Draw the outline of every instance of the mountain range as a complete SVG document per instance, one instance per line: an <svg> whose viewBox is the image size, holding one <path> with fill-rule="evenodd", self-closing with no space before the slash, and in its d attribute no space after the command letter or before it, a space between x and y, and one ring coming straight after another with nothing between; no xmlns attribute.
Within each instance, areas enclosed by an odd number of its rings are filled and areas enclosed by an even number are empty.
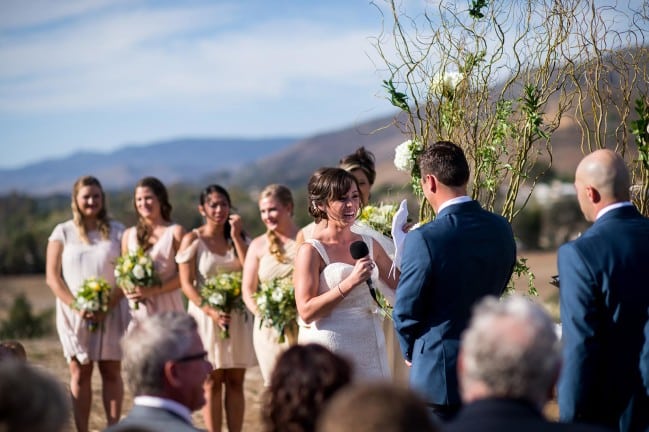
<svg viewBox="0 0 649 432"><path fill-rule="evenodd" d="M259 188L269 183L279 182L294 187L305 186L311 173L318 167L336 165L341 156L354 152L361 145L375 154L377 162L377 184L392 182L407 184L407 176L396 171L392 163L394 147L407 138L392 123L392 117L384 117L332 132L320 134L305 138L281 137L262 139L212 138L192 138L176 139L135 146L127 146L109 153L91 152L79 152L66 157L45 160L18 168L0 170L0 194L18 193L39 196L61 193L68 193L75 179L82 175L89 174L98 177L107 190L131 189L139 179L145 176L156 176L168 185L180 183L201 185L217 182L226 185L237 184L243 187Z"/></svg>
<svg viewBox="0 0 649 432"><path fill-rule="evenodd" d="M75 179L84 174L97 176L107 190L131 189L141 177L152 175L159 178L168 185L181 183L200 186L218 182L224 186L237 185L244 188L258 189L269 183L282 183L294 188L304 187L313 171L319 167L337 165L341 157L354 152L361 145L375 154L377 173L376 188L401 189L410 181L405 173L397 171L393 164L394 148L408 138L396 125L394 115L356 124L341 129L304 138L286 137L251 139L225 138L190 138L169 140L138 146L127 146L109 153L81 152L63 158L46 160L19 168L0 170L0 195L16 192L34 196L68 193ZM581 129L573 122L564 121L553 136L554 173L570 178L582 154L579 146Z"/></svg>

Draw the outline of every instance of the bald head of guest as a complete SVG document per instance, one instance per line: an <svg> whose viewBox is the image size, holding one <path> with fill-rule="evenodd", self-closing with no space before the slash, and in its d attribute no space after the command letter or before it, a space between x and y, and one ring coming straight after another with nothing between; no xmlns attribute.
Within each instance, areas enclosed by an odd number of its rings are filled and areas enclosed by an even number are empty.
<svg viewBox="0 0 649 432"><path fill-rule="evenodd" d="M591 153L582 159L577 168L575 176L575 186L581 210L587 221L594 221L599 211L605 207L617 202L628 201L630 197L630 176L626 165L621 156L611 150L601 149Z"/></svg>

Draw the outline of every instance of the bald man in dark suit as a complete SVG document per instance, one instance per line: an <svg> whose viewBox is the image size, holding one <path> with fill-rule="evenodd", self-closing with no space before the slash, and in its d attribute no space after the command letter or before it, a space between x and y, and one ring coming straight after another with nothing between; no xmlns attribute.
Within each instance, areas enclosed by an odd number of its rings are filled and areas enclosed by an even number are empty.
<svg viewBox="0 0 649 432"><path fill-rule="evenodd" d="M575 174L575 186L579 203L586 220L595 223L577 239L561 246L558 252L558 265L560 280L560 305L562 326L564 368L559 384L558 396L561 420L600 424L621 431L645 431L649 426L649 399L641 375L641 352L645 338L643 333L649 305L649 281L647 270L649 263L649 219L642 216L629 200L630 178L624 160L613 151L604 149L591 153L580 162Z"/></svg>

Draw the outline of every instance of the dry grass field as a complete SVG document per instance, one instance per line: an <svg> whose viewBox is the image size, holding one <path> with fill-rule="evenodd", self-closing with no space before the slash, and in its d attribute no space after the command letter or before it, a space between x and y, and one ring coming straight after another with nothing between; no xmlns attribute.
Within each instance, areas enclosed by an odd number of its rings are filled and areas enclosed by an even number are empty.
<svg viewBox="0 0 649 432"><path fill-rule="evenodd" d="M54 296L45 284L43 276L4 277L0 277L0 319L4 319L14 297L20 293L24 293L31 303L35 312L39 312L54 306ZM69 378L67 365L62 355L61 349L56 334L46 338L31 340L23 340L30 361L52 373L67 385ZM546 305L553 315L557 317L557 289L549 284L551 276L556 274L556 258L554 253L529 253L523 255L528 258L528 263L536 276L536 285L539 291L539 296L536 300ZM260 412L263 388L261 377L258 368L252 368L247 373L245 391L247 404L244 422L244 431L260 431ZM93 405L90 422L92 431L100 431L106 426L101 404L99 372L95 371L93 378ZM132 396L127 388L124 403L125 414L132 403ZM556 403L550 403L546 410L549 416L556 418ZM518 292L526 292L526 281L519 281L517 285ZM196 425L202 427L203 423L199 413L194 415ZM70 431L74 430L71 426Z"/></svg>

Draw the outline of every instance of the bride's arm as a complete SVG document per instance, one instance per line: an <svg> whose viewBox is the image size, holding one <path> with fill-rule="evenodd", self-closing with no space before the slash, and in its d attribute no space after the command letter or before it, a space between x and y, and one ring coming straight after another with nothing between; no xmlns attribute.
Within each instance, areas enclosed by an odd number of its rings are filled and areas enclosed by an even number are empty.
<svg viewBox="0 0 649 432"><path fill-rule="evenodd" d="M392 277L389 275L393 265L393 261L385 251L379 242L374 241L373 248L373 257L379 271L379 278L389 287L393 290L395 290L398 284L400 272L395 266Z"/></svg>
<svg viewBox="0 0 649 432"><path fill-rule="evenodd" d="M315 248L307 243L303 243L298 250L295 260L293 279L296 303L298 314L307 324L330 314L333 309L344 299L344 291L338 291L338 289L329 290L318 296L320 282L319 278L321 258Z"/></svg>
<svg viewBox="0 0 649 432"><path fill-rule="evenodd" d="M371 269L368 265L370 259L366 258L357 261L350 275L335 286L318 295L320 284L320 269L322 262L320 255L312 245L306 243L300 246L296 256L293 281L294 282L296 305L300 318L308 323L327 316L333 311L338 304L342 302L349 292L370 276Z"/></svg>

